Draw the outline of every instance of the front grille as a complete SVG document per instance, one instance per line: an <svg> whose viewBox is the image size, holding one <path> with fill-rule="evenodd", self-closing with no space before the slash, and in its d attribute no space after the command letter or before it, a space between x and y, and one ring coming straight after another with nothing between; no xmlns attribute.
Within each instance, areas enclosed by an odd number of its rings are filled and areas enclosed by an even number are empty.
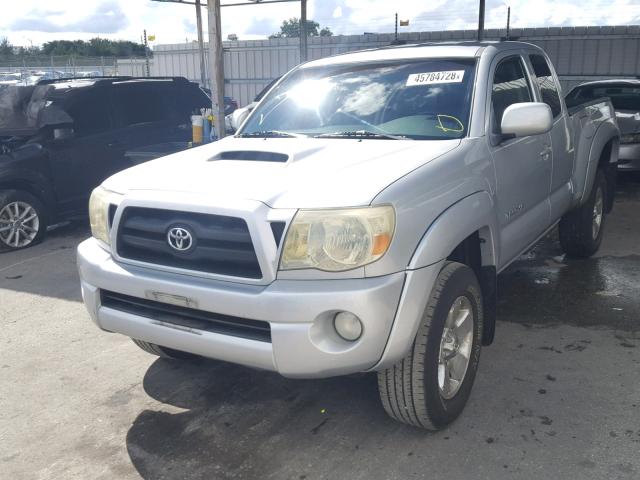
<svg viewBox="0 0 640 480"><path fill-rule="evenodd" d="M242 338L266 342L271 342L270 324L268 322L241 318L173 305L155 301L126 295L104 290L100 290L102 306L127 313L182 327L222 334Z"/></svg>
<svg viewBox="0 0 640 480"><path fill-rule="evenodd" d="M226 216L137 207L127 207L123 212L119 225L117 241L117 250L119 257L159 265L201 272L255 279L262 279L262 274L246 222L240 218ZM192 235L194 240L192 248L182 252L171 247L168 241L168 231L174 227L186 228Z"/></svg>

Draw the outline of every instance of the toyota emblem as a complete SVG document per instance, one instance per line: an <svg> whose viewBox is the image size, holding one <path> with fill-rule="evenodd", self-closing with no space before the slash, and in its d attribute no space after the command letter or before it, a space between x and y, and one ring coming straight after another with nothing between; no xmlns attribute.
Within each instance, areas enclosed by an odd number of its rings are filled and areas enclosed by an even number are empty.
<svg viewBox="0 0 640 480"><path fill-rule="evenodd" d="M182 252L189 250L192 247L194 240L193 236L191 232L185 228L181 227L173 227L169 229L167 235L167 239L168 243L174 250Z"/></svg>

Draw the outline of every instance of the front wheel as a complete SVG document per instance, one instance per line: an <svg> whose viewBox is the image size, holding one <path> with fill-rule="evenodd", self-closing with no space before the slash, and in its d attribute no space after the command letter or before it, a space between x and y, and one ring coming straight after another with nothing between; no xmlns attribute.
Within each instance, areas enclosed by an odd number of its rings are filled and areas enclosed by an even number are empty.
<svg viewBox="0 0 640 480"><path fill-rule="evenodd" d="M607 182L603 171L599 169L596 174L595 181L588 199L582 206L566 214L561 220L559 226L559 238L562 249L569 256L580 258L587 258L594 254L600 246L602 240L604 229L607 194Z"/></svg>
<svg viewBox="0 0 640 480"><path fill-rule="evenodd" d="M472 269L460 263L448 262L439 273L432 291L414 342L406 357L391 368L378 372L379 391L383 406L391 417L404 423L431 430L438 430L453 422L462 412L470 395L479 362L483 323L483 311L481 291L477 278Z"/></svg>
<svg viewBox="0 0 640 480"><path fill-rule="evenodd" d="M15 250L28 247L41 241L45 234L47 226L47 220L46 209L40 200L28 192L17 190L6 190L0 192L0 251L7 250Z"/></svg>

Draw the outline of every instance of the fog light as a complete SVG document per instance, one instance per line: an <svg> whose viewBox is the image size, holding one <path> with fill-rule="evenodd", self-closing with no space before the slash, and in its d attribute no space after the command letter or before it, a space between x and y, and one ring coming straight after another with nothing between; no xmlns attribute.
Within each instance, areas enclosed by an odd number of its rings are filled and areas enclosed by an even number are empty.
<svg viewBox="0 0 640 480"><path fill-rule="evenodd" d="M334 318L334 327L339 336L345 340L350 341L355 341L359 339L362 333L363 327L359 318L354 314L347 312L338 312Z"/></svg>

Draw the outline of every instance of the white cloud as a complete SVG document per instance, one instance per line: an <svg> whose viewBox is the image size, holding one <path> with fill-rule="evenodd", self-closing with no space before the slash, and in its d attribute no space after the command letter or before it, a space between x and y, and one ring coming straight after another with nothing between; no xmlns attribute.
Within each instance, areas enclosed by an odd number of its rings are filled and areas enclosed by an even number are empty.
<svg viewBox="0 0 640 480"><path fill-rule="evenodd" d="M173 43L196 40L192 26L195 22L195 8L191 5L181 5L143 0L57 0L53 2L38 0L3 0L0 18L0 37L6 35L16 45L38 44L55 39L87 39L97 36L108 38L140 41L143 29L156 36L156 43ZM395 12L401 19L410 19L410 27L401 27L400 32L454 29L475 29L477 24L477 0L397 0L392 3L388 0L309 0L309 17L330 28L335 34L360 34L365 31L393 32ZM486 27L491 28L506 26L506 4L512 6L512 27L579 25L597 25L632 24L640 22L640 0L487 0ZM226 8L222 8L222 27L224 37L234 32L241 39L262 38L277 30L282 21L299 15L299 3L293 2ZM203 7L204 24L206 29L207 11Z"/></svg>

